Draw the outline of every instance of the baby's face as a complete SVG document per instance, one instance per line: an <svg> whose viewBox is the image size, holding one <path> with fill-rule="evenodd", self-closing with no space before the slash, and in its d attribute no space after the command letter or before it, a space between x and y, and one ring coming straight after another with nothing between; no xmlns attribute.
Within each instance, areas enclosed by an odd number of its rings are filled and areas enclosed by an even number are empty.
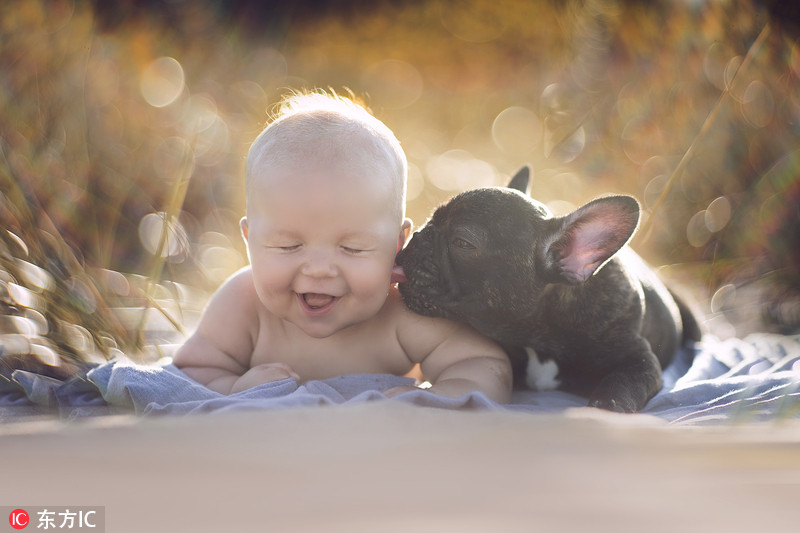
<svg viewBox="0 0 800 533"><path fill-rule="evenodd" d="M312 337L323 338L374 316L384 305L390 286L394 258L407 231L399 225L388 177L382 180L354 168L340 168L335 164L299 164L286 169L274 165L253 176L248 199L248 216L243 224L256 290L262 303L272 314L290 322Z"/></svg>

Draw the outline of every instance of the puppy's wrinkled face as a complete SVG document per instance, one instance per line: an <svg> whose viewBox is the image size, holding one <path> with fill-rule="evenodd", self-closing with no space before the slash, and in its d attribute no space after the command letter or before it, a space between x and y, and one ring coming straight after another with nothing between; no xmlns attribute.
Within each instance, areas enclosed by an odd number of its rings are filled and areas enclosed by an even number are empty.
<svg viewBox="0 0 800 533"><path fill-rule="evenodd" d="M552 233L547 226L553 221L551 215L544 206L516 190L500 188L486 188L468 191L457 196L437 209L426 225L417 232L397 257L397 264L403 268L407 281L399 286L406 305L418 314L449 318L470 324L485 335L508 342L526 334L533 302L544 285L542 277L535 275L541 261L537 254L539 237Z"/></svg>

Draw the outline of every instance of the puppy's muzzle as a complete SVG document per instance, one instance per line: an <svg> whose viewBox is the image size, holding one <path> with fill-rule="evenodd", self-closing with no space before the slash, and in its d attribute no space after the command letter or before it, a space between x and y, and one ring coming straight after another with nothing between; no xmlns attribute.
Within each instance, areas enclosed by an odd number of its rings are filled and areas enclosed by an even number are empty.
<svg viewBox="0 0 800 533"><path fill-rule="evenodd" d="M458 289L449 267L449 262L442 255L441 236L430 225L415 234L411 241L398 255L396 261L398 265L402 267L407 281L398 286L407 306L412 310L418 313L430 316L448 317L452 314L439 303L449 301L456 297Z"/></svg>

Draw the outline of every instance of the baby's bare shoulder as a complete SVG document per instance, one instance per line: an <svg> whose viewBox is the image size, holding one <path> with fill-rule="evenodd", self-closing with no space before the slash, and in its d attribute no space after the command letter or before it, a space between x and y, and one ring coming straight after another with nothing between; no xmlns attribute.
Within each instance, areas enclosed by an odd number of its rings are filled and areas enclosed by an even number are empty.
<svg viewBox="0 0 800 533"><path fill-rule="evenodd" d="M209 302L208 307L213 309L218 307L232 311L254 311L257 298L251 268L248 266L238 271L232 275L213 293Z"/></svg>
<svg viewBox="0 0 800 533"><path fill-rule="evenodd" d="M242 268L229 277L217 291L232 291L236 292L240 295L250 295L255 296L255 288L253 278L252 269L249 265Z"/></svg>
<svg viewBox="0 0 800 533"><path fill-rule="evenodd" d="M465 346L471 347L470 351L464 351L465 355L474 348L482 351L502 353L495 343L480 334L468 325L443 318L423 316L410 311L403 303L398 293L395 313L396 327L398 339L406 352L411 358L418 361L437 349L446 346L456 352L461 352Z"/></svg>
<svg viewBox="0 0 800 533"><path fill-rule="evenodd" d="M257 310L252 302L256 297L251 275L248 269L243 269L232 276L213 294L204 311L196 329L176 353L174 363L180 367L194 367L218 369L240 374L248 368L258 328ZM208 376L207 376L200 380L205 383Z"/></svg>
<svg viewBox="0 0 800 533"><path fill-rule="evenodd" d="M212 296L205 310L201 325L203 329L214 331L219 334L230 331L231 326L236 331L248 330L258 323L257 297L250 268L246 267L237 272L229 278L223 284Z"/></svg>
<svg viewBox="0 0 800 533"><path fill-rule="evenodd" d="M413 312L405 306L399 293L395 294L390 294L386 304L391 307L391 315L395 325L398 339L403 347L410 351L431 350L450 336L462 333L467 328L461 324L445 319L425 316Z"/></svg>

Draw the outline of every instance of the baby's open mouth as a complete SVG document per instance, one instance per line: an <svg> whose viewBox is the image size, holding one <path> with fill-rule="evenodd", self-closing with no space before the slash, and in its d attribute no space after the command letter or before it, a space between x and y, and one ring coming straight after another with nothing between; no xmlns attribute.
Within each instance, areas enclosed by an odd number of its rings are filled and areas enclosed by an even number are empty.
<svg viewBox="0 0 800 533"><path fill-rule="evenodd" d="M324 308L332 303L336 299L334 296L323 294L309 293L305 293L301 295L303 300L308 307L313 310L316 310Z"/></svg>

